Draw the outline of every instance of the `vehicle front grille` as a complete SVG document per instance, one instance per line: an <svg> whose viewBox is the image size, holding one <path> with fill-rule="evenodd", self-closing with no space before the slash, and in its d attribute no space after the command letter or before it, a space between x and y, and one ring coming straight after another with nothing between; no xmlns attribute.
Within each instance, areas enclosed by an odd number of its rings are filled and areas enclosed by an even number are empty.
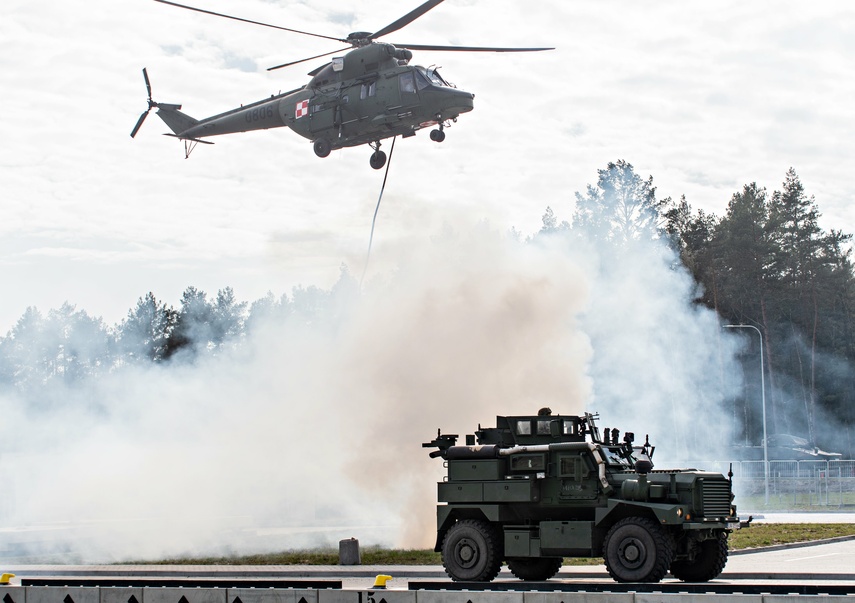
<svg viewBox="0 0 855 603"><path fill-rule="evenodd" d="M729 482L723 479L713 479L703 478L699 480L701 487L701 494L702 504L701 515L704 517L718 517L730 515L731 495Z"/></svg>

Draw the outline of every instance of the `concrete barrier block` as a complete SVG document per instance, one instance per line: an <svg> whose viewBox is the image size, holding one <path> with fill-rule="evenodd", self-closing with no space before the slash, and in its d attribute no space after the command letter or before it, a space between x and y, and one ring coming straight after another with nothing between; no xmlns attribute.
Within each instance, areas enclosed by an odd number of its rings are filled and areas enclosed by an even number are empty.
<svg viewBox="0 0 855 603"><path fill-rule="evenodd" d="M634 603L634 593L628 593L564 592L526 592L524 595L524 603Z"/></svg>
<svg viewBox="0 0 855 603"><path fill-rule="evenodd" d="M26 593L25 597L27 602L38 603L100 603L100 589L97 587L43 587L29 586L25 587Z"/></svg>
<svg viewBox="0 0 855 603"><path fill-rule="evenodd" d="M18 586L0 586L0 602L7 603L25 603L26 595L26 589Z"/></svg>
<svg viewBox="0 0 855 603"><path fill-rule="evenodd" d="M524 599L524 593L520 592L496 592L468 591L416 591L417 595L416 600L417 603L467 603L471 602L486 603L523 603Z"/></svg>
<svg viewBox="0 0 855 603"><path fill-rule="evenodd" d="M296 603L293 589L253 588L229 588L227 591L227 603Z"/></svg>
<svg viewBox="0 0 855 603"><path fill-rule="evenodd" d="M169 587L157 588L159 587L145 587L143 590L143 599L142 603L226 603L227 590L216 588L191 588Z"/></svg>
<svg viewBox="0 0 855 603"><path fill-rule="evenodd" d="M361 558L359 545L359 541L353 537L349 539L341 540L339 543L339 565L361 565Z"/></svg>
<svg viewBox="0 0 855 603"><path fill-rule="evenodd" d="M635 593L635 603L710 603L710 594L663 593L662 593ZM716 601L723 603L762 603L763 595L731 594L715 594Z"/></svg>
<svg viewBox="0 0 855 603"><path fill-rule="evenodd" d="M281 588L272 589L266 588L230 588L228 591L228 598L226 603L318 603L318 590L310 589L303 589ZM196 603L192 601L188 603ZM332 590L329 592L336 592Z"/></svg>
<svg viewBox="0 0 855 603"><path fill-rule="evenodd" d="M838 603L855 600L855 597L850 597L850 599L842 599L841 596L821 595L800 596L798 595L768 595L763 595L763 603L803 603L808 600L812 603Z"/></svg>
<svg viewBox="0 0 855 603"><path fill-rule="evenodd" d="M416 591L392 590L381 589L369 590L350 592L358 598L345 601L341 601L340 603L416 603L417 599ZM339 603L339 602L326 601L324 597L325 593L321 592L321 603Z"/></svg>
<svg viewBox="0 0 855 603"><path fill-rule="evenodd" d="M318 592L318 603L365 603L364 598L360 601L360 596L362 593L350 590L320 589Z"/></svg>
<svg viewBox="0 0 855 603"><path fill-rule="evenodd" d="M143 603L143 587L102 587L100 590L100 603Z"/></svg>

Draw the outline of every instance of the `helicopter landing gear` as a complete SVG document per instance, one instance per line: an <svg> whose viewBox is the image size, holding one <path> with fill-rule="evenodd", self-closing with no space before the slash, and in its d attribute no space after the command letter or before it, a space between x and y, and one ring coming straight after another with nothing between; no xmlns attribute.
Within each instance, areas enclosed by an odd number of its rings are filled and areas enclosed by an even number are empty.
<svg viewBox="0 0 855 603"><path fill-rule="evenodd" d="M321 158L325 158L330 154L331 150L331 144L326 138L320 138L315 140L313 144L314 151L317 156Z"/></svg>
<svg viewBox="0 0 855 603"><path fill-rule="evenodd" d="M374 149L374 153L370 157L369 161L370 165L373 169L378 170L382 168L386 164L387 158L386 153L380 150L380 142L378 141L373 143L369 143L369 146Z"/></svg>
<svg viewBox="0 0 855 603"><path fill-rule="evenodd" d="M443 142L446 136L445 131L444 133L443 129L441 125L439 129L431 130L430 135L430 139L435 142L439 143Z"/></svg>
<svg viewBox="0 0 855 603"><path fill-rule="evenodd" d="M369 161L370 165L373 169L378 170L382 168L385 164L387 159L386 153L377 149L370 157Z"/></svg>

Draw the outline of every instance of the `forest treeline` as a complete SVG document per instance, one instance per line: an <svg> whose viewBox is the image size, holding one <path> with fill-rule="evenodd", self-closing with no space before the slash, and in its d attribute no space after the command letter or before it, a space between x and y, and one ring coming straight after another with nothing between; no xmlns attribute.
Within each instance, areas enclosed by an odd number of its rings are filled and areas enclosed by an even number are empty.
<svg viewBox="0 0 855 603"><path fill-rule="evenodd" d="M820 228L818 202L806 193L794 169L787 170L780 189L771 192L754 182L733 193L722 216L692 209L686 199L657 198L652 176L643 180L629 163L620 160L599 171L597 184L575 194L572 220L560 222L550 206L545 209L542 229L519 244L534 244L542 237L584 237L596 244L620 247L628 242L649 240L673 248L676 266L682 265L698 285L695 303L715 310L723 324L750 325L762 334L770 433L792 433L833 449L852 449L850 444L826 438L823 426L831 424L850 426L855 420L853 393L855 278L850 253L851 234ZM228 286L212 297L191 286L184 291L178 307L171 306L149 293L140 298L122 322L111 326L68 303L44 314L30 307L0 342L0 387L31 396L50 383L69 384L131 364L190 361L202 354L216 354L227 346L237 346L270 318L308 323L332 319L344 296L358 295L358 285L343 265L338 282L329 290L301 286L278 298L271 293L254 303L239 302ZM759 337L753 329L742 329L747 344L741 359L745 374L745 399L734 401L733 413L747 443L759 444L760 407L747 401L759 399L759 381L751 376L760 373Z"/></svg>

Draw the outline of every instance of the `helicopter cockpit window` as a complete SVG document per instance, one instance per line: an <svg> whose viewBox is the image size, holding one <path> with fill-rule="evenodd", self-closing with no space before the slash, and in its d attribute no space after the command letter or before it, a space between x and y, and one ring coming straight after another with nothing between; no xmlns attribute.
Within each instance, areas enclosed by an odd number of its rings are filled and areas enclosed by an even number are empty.
<svg viewBox="0 0 855 603"><path fill-rule="evenodd" d="M419 69L430 81L433 85L448 87L449 85L439 74L435 67L430 69Z"/></svg>
<svg viewBox="0 0 855 603"><path fill-rule="evenodd" d="M414 77L412 72L402 73L399 79L401 93L415 93L415 84Z"/></svg>
<svg viewBox="0 0 855 603"><path fill-rule="evenodd" d="M416 83L418 90L422 90L430 86L431 82L425 74L422 69L418 69L415 71Z"/></svg>

